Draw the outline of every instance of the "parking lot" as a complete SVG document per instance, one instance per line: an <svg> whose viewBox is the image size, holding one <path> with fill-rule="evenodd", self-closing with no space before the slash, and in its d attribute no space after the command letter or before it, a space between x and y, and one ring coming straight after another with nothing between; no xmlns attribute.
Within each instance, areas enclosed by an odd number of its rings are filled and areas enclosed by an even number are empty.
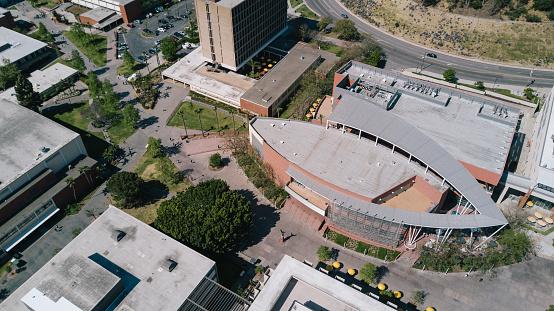
<svg viewBox="0 0 554 311"><path fill-rule="evenodd" d="M186 14L187 8L190 12L194 12L194 4L192 0L182 1L169 7L169 12L163 12L156 14L149 18L145 18L141 19L141 24L132 23L135 27L131 28L128 32L122 35L124 41L128 45L130 54L137 60L139 56L142 56L142 53L147 51L155 46L156 41L172 35L176 32L180 31L184 31L185 27L189 24L189 18L181 18L171 21L168 20L167 16L179 17L181 15ZM142 36L143 29L147 29L153 31L157 30L163 24L158 21L163 20L174 25L174 26L165 32L160 32L156 37L146 37Z"/></svg>

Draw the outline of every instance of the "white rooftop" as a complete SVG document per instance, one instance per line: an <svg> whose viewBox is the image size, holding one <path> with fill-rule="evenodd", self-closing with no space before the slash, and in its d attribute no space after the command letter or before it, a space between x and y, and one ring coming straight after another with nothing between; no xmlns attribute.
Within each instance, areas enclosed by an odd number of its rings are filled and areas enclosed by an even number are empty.
<svg viewBox="0 0 554 311"><path fill-rule="evenodd" d="M251 311L279 311L302 310L322 310L345 311L363 310L370 311L389 311L395 309L339 281L304 264L289 256L285 255L249 309Z"/></svg>
<svg viewBox="0 0 554 311"><path fill-rule="evenodd" d="M236 105L240 103L240 98L246 92L239 88L216 80L200 74L201 73L196 72L207 64L202 57L200 48L196 48L182 59L162 72L162 76L173 79L182 83L185 83L198 88L204 89L234 102Z"/></svg>
<svg viewBox="0 0 554 311"><path fill-rule="evenodd" d="M4 27L0 27L0 36L2 43L0 43L0 47L4 46L6 43L10 45L5 47L8 47L0 49L0 61L5 58L11 61L9 62L14 62L29 55L38 50L48 45L47 44L17 32Z"/></svg>
<svg viewBox="0 0 554 311"><path fill-rule="evenodd" d="M39 114L10 101L0 98L0 191L20 176L26 173L28 170L55 153L69 142L76 138L78 134L47 118ZM47 148L46 153L40 150L41 146Z"/></svg>
<svg viewBox="0 0 554 311"><path fill-rule="evenodd" d="M0 305L0 309L15 311L28 311L21 299L34 288L49 276L59 266L74 254L88 258L117 276L122 280L125 287L124 295L116 300L117 307L109 309L121 311L128 311L177 310L194 289L215 266L215 262L209 259L122 211L114 207L110 207L105 212L14 292ZM167 270L166 263L167 259L174 260L178 264L171 272ZM120 234L115 230L119 230L125 233L118 242L116 237Z"/></svg>
<svg viewBox="0 0 554 311"><path fill-rule="evenodd" d="M491 172L501 174L510 148L512 139L519 114L519 110L508 106L504 106L487 99L458 92L452 90L366 65L352 62L350 68L347 64L341 73L347 74L353 79L359 78L370 83L401 91L399 99L389 111L403 119L423 132L430 137L460 161L485 169ZM434 96L424 94L419 90L403 87L410 82L424 87L439 89L438 95ZM379 95L372 97L359 94L356 94L370 103L385 108L388 97L382 98ZM499 116L497 107L497 113L493 114L495 106L505 108L507 113Z"/></svg>
<svg viewBox="0 0 554 311"><path fill-rule="evenodd" d="M28 79L33 86L33 90L41 94L61 81L70 77L78 73L78 70L62 64L61 63L57 63L43 70L37 70L31 73L31 75ZM12 87L0 94L0 97L13 102L18 103L16 96L14 87Z"/></svg>

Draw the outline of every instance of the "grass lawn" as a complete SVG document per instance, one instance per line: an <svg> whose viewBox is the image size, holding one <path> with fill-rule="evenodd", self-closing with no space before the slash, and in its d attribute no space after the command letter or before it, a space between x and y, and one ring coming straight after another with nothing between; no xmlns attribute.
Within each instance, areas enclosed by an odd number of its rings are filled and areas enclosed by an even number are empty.
<svg viewBox="0 0 554 311"><path fill-rule="evenodd" d="M400 252L393 250L364 243L365 242L358 241L333 231L329 229L327 229L323 236L341 246L346 246L346 248L383 260L394 261Z"/></svg>
<svg viewBox="0 0 554 311"><path fill-rule="evenodd" d="M121 209L125 212L143 222L150 225L153 223L157 216L156 212L160 205L166 199L160 199L162 200L157 200L149 204L145 205L135 208L127 208Z"/></svg>
<svg viewBox="0 0 554 311"><path fill-rule="evenodd" d="M302 2L303 4L303 0L290 0L291 7L294 8L301 4Z"/></svg>
<svg viewBox="0 0 554 311"><path fill-rule="evenodd" d="M85 119L81 116L81 110L88 102L84 101L76 104L66 106L46 113L44 115L62 125L80 134L87 150L90 156L94 158L100 158L103 152L109 145L105 140L101 132L96 132L92 133L87 131L88 124L93 120Z"/></svg>
<svg viewBox="0 0 554 311"><path fill-rule="evenodd" d="M7 9L9 10L18 10L16 6L12 6Z"/></svg>
<svg viewBox="0 0 554 311"><path fill-rule="evenodd" d="M78 5L73 5L66 9L67 12L74 14L82 14L86 12L90 11L90 9L83 7L82 7Z"/></svg>
<svg viewBox="0 0 554 311"><path fill-rule="evenodd" d="M337 45L327 42L323 42L315 40L311 40L310 44L319 46L322 49L329 52L333 53L338 56L340 57L343 54L344 50L343 48Z"/></svg>
<svg viewBox="0 0 554 311"><path fill-rule="evenodd" d="M162 174L159 170L161 163L165 166L171 167L173 172L177 172L179 170L170 159L166 157L154 158L145 153L132 170L134 172L138 175L143 178L146 183L154 187L163 188L167 187L169 192L175 193L183 191L190 185L187 179L180 183L176 184L168 182L164 182Z"/></svg>
<svg viewBox="0 0 554 311"><path fill-rule="evenodd" d="M304 4L294 11L301 14L301 16L304 17L308 18L315 19L319 18L319 16L313 12Z"/></svg>
<svg viewBox="0 0 554 311"><path fill-rule="evenodd" d="M92 44L89 46L84 46L81 42L77 40L72 32L68 31L62 31L63 35L64 35L82 52L98 67L102 67L106 66L107 56L107 37L99 35L92 34L87 34L87 36L93 36Z"/></svg>
<svg viewBox="0 0 554 311"><path fill-rule="evenodd" d="M60 63L64 65L68 66L72 68L76 69L78 68L75 68L72 61L60 58L58 58L53 62L51 63L43 69L43 70L52 66L57 63Z"/></svg>
<svg viewBox="0 0 554 311"><path fill-rule="evenodd" d="M136 132L136 128L127 125L123 122L123 118L121 118L113 122L108 130L107 130L111 140L114 145L118 145L121 143L134 133Z"/></svg>
<svg viewBox="0 0 554 311"><path fill-rule="evenodd" d="M191 110L189 101L181 104L179 109L185 113L184 117L187 129L191 129L200 130L200 124L198 119L198 115L193 111L197 109L202 109L200 116L202 123L203 131L217 131L217 127L216 118L214 110L194 104L192 104L193 108ZM218 114L219 124L222 132L233 131L233 124L232 117L222 112L220 108L218 108ZM167 125L176 127L183 128L183 124L180 116L176 113ZM245 123L236 118L235 119L235 124L237 131L246 131Z"/></svg>
<svg viewBox="0 0 554 311"><path fill-rule="evenodd" d="M136 72L137 71L145 67L145 65L137 62L135 62L133 66L128 66L124 64L118 66L117 70L117 74L120 75L129 76Z"/></svg>

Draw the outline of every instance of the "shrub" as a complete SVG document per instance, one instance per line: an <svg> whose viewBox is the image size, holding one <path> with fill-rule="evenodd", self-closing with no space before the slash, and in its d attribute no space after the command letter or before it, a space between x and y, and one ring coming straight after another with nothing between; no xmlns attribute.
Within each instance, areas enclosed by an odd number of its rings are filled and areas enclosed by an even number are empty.
<svg viewBox="0 0 554 311"><path fill-rule="evenodd" d="M554 10L551 10L548 14L548 16L549 20L554 21Z"/></svg>
<svg viewBox="0 0 554 311"><path fill-rule="evenodd" d="M264 267L261 265L257 266L255 269L255 273L258 274L262 274L264 271Z"/></svg>
<svg viewBox="0 0 554 311"><path fill-rule="evenodd" d="M443 76L445 80L446 81L451 83L455 81L456 77L456 75L455 70L451 69L448 69L444 71Z"/></svg>
<svg viewBox="0 0 554 311"><path fill-rule="evenodd" d="M482 8L483 5L481 1L473 1L471 4L473 8L473 9L477 10Z"/></svg>
<svg viewBox="0 0 554 311"><path fill-rule="evenodd" d="M473 84L477 87L477 89L481 90L485 90L484 82L482 81L477 81Z"/></svg>
<svg viewBox="0 0 554 311"><path fill-rule="evenodd" d="M317 253L320 261L327 261L331 259L331 252L329 248L330 247L324 246L323 245L318 248Z"/></svg>
<svg viewBox="0 0 554 311"><path fill-rule="evenodd" d="M423 304L425 300L426 294L424 291L413 291L411 295L411 298L414 303L420 305L418 304Z"/></svg>
<svg viewBox="0 0 554 311"><path fill-rule="evenodd" d="M376 279L376 274L377 270L376 266L369 262L368 262L360 269L359 274L360 278L365 282L369 284L375 283Z"/></svg>
<svg viewBox="0 0 554 311"><path fill-rule="evenodd" d="M223 163L222 158L220 153L215 153L211 156L210 157L209 162L210 166L217 168L219 168L223 166Z"/></svg>
<svg viewBox="0 0 554 311"><path fill-rule="evenodd" d="M538 23L542 22L542 18L534 14L527 14L526 17L526 21L529 22Z"/></svg>

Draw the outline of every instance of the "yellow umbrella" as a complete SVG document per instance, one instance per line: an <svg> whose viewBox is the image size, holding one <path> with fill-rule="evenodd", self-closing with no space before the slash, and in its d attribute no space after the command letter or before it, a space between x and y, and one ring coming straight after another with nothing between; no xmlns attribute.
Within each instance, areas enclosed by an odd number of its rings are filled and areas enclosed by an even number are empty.
<svg viewBox="0 0 554 311"><path fill-rule="evenodd" d="M432 307L428 307L427 306L426 311L434 311L436 310Z"/></svg>
<svg viewBox="0 0 554 311"><path fill-rule="evenodd" d="M273 63L276 64L278 62L274 60Z"/></svg>
<svg viewBox="0 0 554 311"><path fill-rule="evenodd" d="M546 223L553 224L554 222L552 218L545 218L544 220Z"/></svg>
<svg viewBox="0 0 554 311"><path fill-rule="evenodd" d="M268 63L269 62L273 61L271 59L267 59Z"/></svg>
<svg viewBox="0 0 554 311"><path fill-rule="evenodd" d="M272 64L268 64L268 66L270 69L273 65Z"/></svg>
<svg viewBox="0 0 554 311"><path fill-rule="evenodd" d="M534 205L532 201L529 201L525 204L528 206L532 207Z"/></svg>
<svg viewBox="0 0 554 311"><path fill-rule="evenodd" d="M261 66L258 66L255 68L260 69L261 69Z"/></svg>
<svg viewBox="0 0 554 311"><path fill-rule="evenodd" d="M382 283L379 283L377 287L378 287L379 290L384 290L386 289L386 285Z"/></svg>
<svg viewBox="0 0 554 311"><path fill-rule="evenodd" d="M313 107L317 107L318 105L318 103L313 103Z"/></svg>
<svg viewBox="0 0 554 311"><path fill-rule="evenodd" d="M268 71L270 70L267 68L262 69L267 72Z"/></svg>
<svg viewBox="0 0 554 311"><path fill-rule="evenodd" d="M319 98L318 97L317 102L320 102L321 100L321 98Z"/></svg>
<svg viewBox="0 0 554 311"><path fill-rule="evenodd" d="M261 64L264 66L266 66L266 63L264 62Z"/></svg>
<svg viewBox="0 0 554 311"><path fill-rule="evenodd" d="M339 268L341 267L341 264L337 261L336 260L333 264L333 267L338 269ZM311 116L312 115L310 114L307 115L307 117L312 117ZM310 116L308 116L309 115L311 115Z"/></svg>
<svg viewBox="0 0 554 311"><path fill-rule="evenodd" d="M315 108L310 108L310 112L315 112Z"/></svg>
<svg viewBox="0 0 554 311"><path fill-rule="evenodd" d="M536 222L536 219L534 217L530 216L527 218L529 222L534 223Z"/></svg>
<svg viewBox="0 0 554 311"><path fill-rule="evenodd" d="M538 220L537 223L541 226L543 227L546 226L546 222L543 220Z"/></svg>
<svg viewBox="0 0 554 311"><path fill-rule="evenodd" d="M308 118L312 118L313 117L311 113L307 113L309 114L306 114L307 119Z"/></svg>
<svg viewBox="0 0 554 311"><path fill-rule="evenodd" d="M266 58L263 56L259 58L263 59L262 60Z"/></svg>
<svg viewBox="0 0 554 311"><path fill-rule="evenodd" d="M538 219L544 218L543 217L543 215L541 213L537 212L533 215Z"/></svg>
<svg viewBox="0 0 554 311"><path fill-rule="evenodd" d="M395 297L395 298L399 298L398 299L402 297L402 293L399 291L394 291L393 294Z"/></svg>
<svg viewBox="0 0 554 311"><path fill-rule="evenodd" d="M356 271L354 269L350 268L351 269L347 269L349 270L347 271L349 275L353 276L354 274L355 276Z"/></svg>

